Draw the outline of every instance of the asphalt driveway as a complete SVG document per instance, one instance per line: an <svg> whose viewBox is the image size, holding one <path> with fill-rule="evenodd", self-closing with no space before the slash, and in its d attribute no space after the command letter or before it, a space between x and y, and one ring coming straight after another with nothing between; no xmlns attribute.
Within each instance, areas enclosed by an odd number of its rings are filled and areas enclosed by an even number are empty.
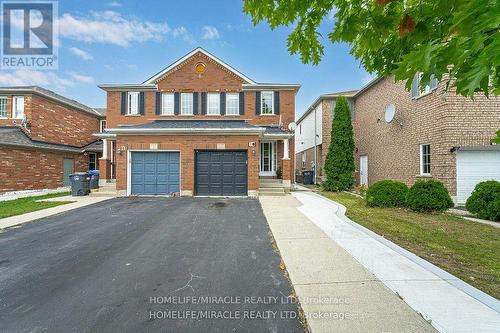
<svg viewBox="0 0 500 333"><path fill-rule="evenodd" d="M270 241L269 230L258 201L254 199L167 198L143 199L124 198L111 200L0 232L0 332L304 332L297 317L297 305L285 297L291 294L290 284L279 267L280 257L274 250Z"/></svg>

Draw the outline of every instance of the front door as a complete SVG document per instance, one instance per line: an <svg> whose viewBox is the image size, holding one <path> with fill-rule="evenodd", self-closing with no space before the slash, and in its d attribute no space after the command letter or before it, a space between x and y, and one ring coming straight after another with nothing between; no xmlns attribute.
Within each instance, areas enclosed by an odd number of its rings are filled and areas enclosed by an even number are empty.
<svg viewBox="0 0 500 333"><path fill-rule="evenodd" d="M276 142L261 142L260 147L260 176L276 176Z"/></svg>
<svg viewBox="0 0 500 333"><path fill-rule="evenodd" d="M362 155L364 156L360 156L360 185L364 185L367 186L368 184L368 156L366 155Z"/></svg>
<svg viewBox="0 0 500 333"><path fill-rule="evenodd" d="M63 163L63 186L66 187L71 186L70 176L74 171L74 159L70 158L64 158Z"/></svg>

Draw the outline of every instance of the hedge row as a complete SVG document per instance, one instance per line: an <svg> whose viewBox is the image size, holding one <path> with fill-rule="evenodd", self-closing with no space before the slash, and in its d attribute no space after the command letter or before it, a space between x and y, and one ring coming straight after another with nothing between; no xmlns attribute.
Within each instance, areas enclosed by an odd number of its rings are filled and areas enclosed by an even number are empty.
<svg viewBox="0 0 500 333"><path fill-rule="evenodd" d="M367 205L374 207L407 207L415 211L422 212L439 211L443 211L449 208L453 207L453 202L447 190L441 182L434 180L419 180L415 182L413 186L409 189L403 182L388 180L384 180L375 183L369 187L366 196Z"/></svg>

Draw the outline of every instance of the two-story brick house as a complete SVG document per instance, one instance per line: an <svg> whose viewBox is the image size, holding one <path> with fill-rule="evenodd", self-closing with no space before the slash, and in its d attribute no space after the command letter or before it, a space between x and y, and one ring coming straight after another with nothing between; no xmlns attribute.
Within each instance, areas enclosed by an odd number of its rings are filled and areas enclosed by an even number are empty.
<svg viewBox="0 0 500 333"><path fill-rule="evenodd" d="M102 163L108 163L112 157L117 189L129 195L199 195L242 196L258 194L261 177L282 178L282 185L289 188L293 177L293 132L287 129L294 120L295 110L295 96L300 86L296 84L265 84L257 83L203 49L197 48L141 84L106 84L99 86L107 92L107 129L101 138L112 143L109 153L105 152Z"/></svg>
<svg viewBox="0 0 500 333"><path fill-rule="evenodd" d="M46 89L34 86L27 87L6 87L0 88L0 192L40 189L48 189L69 186L69 174L78 171L85 171L98 168L98 159L102 149L99 138L95 137L94 133L99 132L103 115L91 108Z"/></svg>
<svg viewBox="0 0 500 333"><path fill-rule="evenodd" d="M478 94L472 99L456 95L454 91L445 92L445 83L440 83L434 80L422 91L418 86L419 76L415 76L410 93L406 90L404 82L395 82L393 77L375 79L357 92L353 94L339 93L347 96L351 102L355 143L356 183L370 185L379 180L390 179L402 181L411 186L416 180L433 178L442 181L457 204L463 204L470 195L476 184L481 181L493 179L500 181L500 146L490 145L491 140L500 128L500 98L496 96L487 97ZM324 110L322 126L331 129L331 110L334 104L329 102ZM305 117L301 117L296 129L314 131L311 125L306 129ZM322 140L323 153L330 144L328 136Z"/></svg>

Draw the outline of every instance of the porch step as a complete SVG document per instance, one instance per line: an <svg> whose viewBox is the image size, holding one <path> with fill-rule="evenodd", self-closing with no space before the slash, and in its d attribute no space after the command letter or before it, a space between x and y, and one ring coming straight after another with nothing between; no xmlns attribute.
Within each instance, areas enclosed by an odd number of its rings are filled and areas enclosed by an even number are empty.
<svg viewBox="0 0 500 333"><path fill-rule="evenodd" d="M259 188L259 196L283 196L286 194L284 189L282 188L261 188L263 187Z"/></svg>
<svg viewBox="0 0 500 333"><path fill-rule="evenodd" d="M260 179L260 188L281 188L283 187L283 183L281 179Z"/></svg>

